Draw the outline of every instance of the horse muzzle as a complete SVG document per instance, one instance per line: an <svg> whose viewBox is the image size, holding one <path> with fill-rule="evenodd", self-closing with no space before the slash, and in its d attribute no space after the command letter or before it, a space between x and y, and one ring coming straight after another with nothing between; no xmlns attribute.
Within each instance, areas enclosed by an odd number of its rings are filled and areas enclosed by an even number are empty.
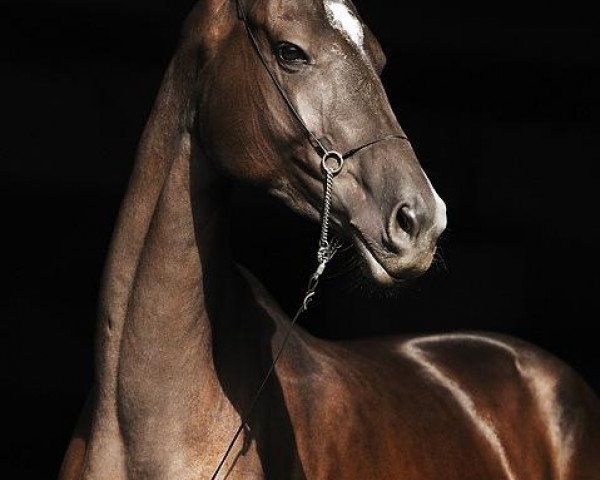
<svg viewBox="0 0 600 480"><path fill-rule="evenodd" d="M352 240L362 259L366 271L378 284L391 285L423 274L430 266L435 255L437 241L447 225L446 205L436 192L413 155L402 155L395 163L388 160L379 162L369 156L349 166L348 177L344 180L340 178L339 198L348 226L347 234ZM386 157L391 159L392 152L388 149Z"/></svg>

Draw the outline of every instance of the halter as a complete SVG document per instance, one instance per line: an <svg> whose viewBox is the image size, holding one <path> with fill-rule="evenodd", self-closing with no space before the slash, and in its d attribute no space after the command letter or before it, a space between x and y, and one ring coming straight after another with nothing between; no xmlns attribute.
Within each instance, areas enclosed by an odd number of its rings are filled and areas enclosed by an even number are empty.
<svg viewBox="0 0 600 480"><path fill-rule="evenodd" d="M248 422L268 381L271 377L280 358L290 338L296 324L301 315L307 311L314 297L321 278L327 266L341 245L337 239L330 239L329 231L330 217L334 179L343 169L346 159L363 149L385 140L394 139L408 140L404 135L396 134L388 135L355 148L343 155L337 151L326 148L321 141L308 127L269 65L259 46L258 41L252 29L241 0L236 0L238 12L238 17L243 23L251 43L260 60L285 104L305 134L312 147L321 158L321 168L324 174L324 196L321 214L321 230L317 253L318 269L311 275L302 303L292 320L283 340L267 372L256 390L249 407L242 417L241 423L229 444L210 480L215 480L222 468L240 434L248 428Z"/></svg>

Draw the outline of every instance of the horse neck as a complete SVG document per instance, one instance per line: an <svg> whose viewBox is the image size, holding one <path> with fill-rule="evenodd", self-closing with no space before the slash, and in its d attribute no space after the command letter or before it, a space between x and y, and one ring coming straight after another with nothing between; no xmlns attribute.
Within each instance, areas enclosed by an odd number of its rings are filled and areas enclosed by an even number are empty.
<svg viewBox="0 0 600 480"><path fill-rule="evenodd" d="M213 361L214 331L216 325L221 332L235 328L240 317L235 314L253 301L240 279L227 247L227 218L228 190L209 166L186 126L188 99L179 96L179 92L190 91L190 86L170 67L141 142L130 185L119 216L108 258L100 302L100 326L98 334L97 373L101 394L114 398L118 391L128 391L140 398L169 390L164 380L201 382L207 401L215 402L222 396ZM172 385L174 395L186 387L180 385ZM115 403L107 399L107 410ZM133 392L132 385L144 390ZM118 386L118 381L129 383ZM139 381L143 374L143 386Z"/></svg>
<svg viewBox="0 0 600 480"><path fill-rule="evenodd" d="M99 456L90 455L90 470L104 470L105 458L111 458L111 472L125 472L134 457L133 451L142 447L139 458L163 458L184 453L181 447L191 439L196 443L189 460L196 461L198 452L211 452L215 458L223 452L214 446L226 444L239 422L239 413L246 411L253 394L272 361L272 344L280 344L289 322L269 296L247 272L241 272L233 263L227 247L227 216L228 192L203 156L188 127L193 116L187 109L192 102L181 93L193 91L194 74L178 67L176 58L169 69L143 136L129 187L118 218L106 266L101 294L96 354L96 391L91 443L102 444L108 450ZM271 403L261 403L262 418L277 418L280 423L275 433L255 429L256 438L270 445L293 445L294 437L279 383L272 381L264 395ZM170 459L165 465L186 464ZM291 452L287 463L297 464ZM259 422L259 412L255 412L253 422Z"/></svg>
<svg viewBox="0 0 600 480"><path fill-rule="evenodd" d="M212 343L208 309L208 297L212 291L227 292L230 288L231 263L227 247L224 208L218 200L226 200L223 193L217 185L205 184L193 192L190 177L195 169L190 163L192 154L189 142L184 139L178 156L174 158L157 201L139 256L129 295L123 334L130 336L147 351L162 351L166 357L176 356L187 346L208 354Z"/></svg>

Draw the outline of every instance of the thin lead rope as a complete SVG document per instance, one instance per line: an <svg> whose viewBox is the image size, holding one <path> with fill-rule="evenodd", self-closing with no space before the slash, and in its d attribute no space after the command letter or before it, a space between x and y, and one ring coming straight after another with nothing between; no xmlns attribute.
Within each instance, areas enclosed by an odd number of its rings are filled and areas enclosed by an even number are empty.
<svg viewBox="0 0 600 480"><path fill-rule="evenodd" d="M299 318L308 306L307 300L308 296L308 292L305 300L293 319L281 345L268 371L256 392L248 410L248 413L243 417L242 421L224 454L219 464L211 477L211 480L215 480L239 437L246 427L260 396L272 374L278 361L282 354L289 340L295 325Z"/></svg>

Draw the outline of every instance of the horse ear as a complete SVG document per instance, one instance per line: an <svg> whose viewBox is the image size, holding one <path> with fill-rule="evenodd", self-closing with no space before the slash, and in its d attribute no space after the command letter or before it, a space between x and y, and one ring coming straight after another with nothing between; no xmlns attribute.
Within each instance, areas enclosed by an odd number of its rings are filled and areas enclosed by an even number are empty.
<svg viewBox="0 0 600 480"><path fill-rule="evenodd" d="M198 0L184 23L182 31L182 43L191 42L202 46L209 49L219 40L228 34L233 26L238 20L238 0Z"/></svg>
<svg viewBox="0 0 600 480"><path fill-rule="evenodd" d="M188 128L194 123L195 109L196 102L193 97L197 91L196 84L199 79L198 75L207 59L216 54L222 41L231 31L238 22L237 0L196 0L181 29L178 47L171 61L163 82L161 95L177 102L171 107L179 111L179 118L183 118Z"/></svg>

